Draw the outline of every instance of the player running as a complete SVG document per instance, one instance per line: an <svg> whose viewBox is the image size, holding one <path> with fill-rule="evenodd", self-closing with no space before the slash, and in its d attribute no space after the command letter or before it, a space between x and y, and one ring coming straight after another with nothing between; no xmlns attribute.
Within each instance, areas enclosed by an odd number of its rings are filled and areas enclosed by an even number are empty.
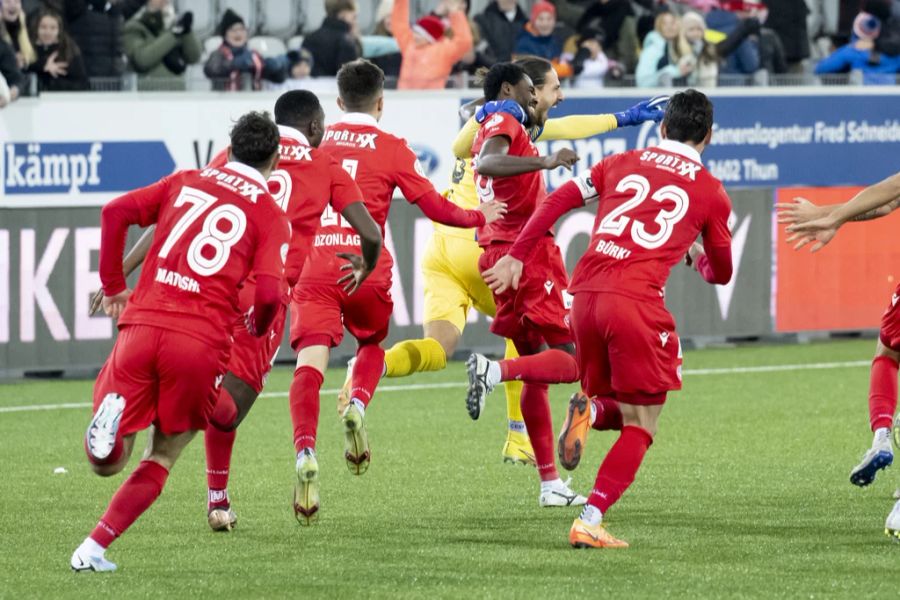
<svg viewBox="0 0 900 600"><path fill-rule="evenodd" d="M294 508L298 521L307 526L317 518L319 507L319 471L315 450L319 411L319 394L331 349L340 344L345 327L357 339L358 347L351 375L350 401L341 414L345 435L345 458L351 472L359 476L367 470L371 459L363 416L384 369L384 351L379 344L387 335L393 304L390 296L392 257L385 252L373 273L352 297L334 281L341 268L335 257L336 252L355 252L359 242L356 233L335 213L327 210L322 216L313 247L292 296L291 346L298 352L297 366L289 394L297 457ZM377 66L363 59L344 64L337 76L340 109L346 114L326 130L321 148L337 160L352 176L362 191L369 211L383 231L395 188L399 188L407 200L416 205L432 220L459 227L475 227L492 222L504 214L505 206L497 202L484 203L476 210L464 210L444 200L425 176L416 156L404 140L379 129L378 122L382 115L384 74Z"/></svg>
<svg viewBox="0 0 900 600"><path fill-rule="evenodd" d="M576 381L577 372L564 297L568 277L559 249L548 234L540 242L531 258L532 268L519 290L493 294L497 311L490 331L513 341L521 357L495 362L474 353L467 363L469 381L467 408L472 419L479 419L486 397L500 381L522 380L521 409L534 451L540 482L539 506L564 506L584 504L587 499L573 491L559 477L554 458L552 425L547 384ZM509 209L505 219L478 229L478 243L484 250L477 263L482 274L505 254L530 216L546 197L541 170L561 167L571 168L579 159L571 149L563 149L549 156L540 156L527 132L537 100L532 82L520 66L510 63L497 63L484 78L484 97L489 101L512 101L522 109L517 117L505 112L497 112L483 123L473 145L476 190L482 202L497 199L508 203Z"/></svg>
<svg viewBox="0 0 900 600"><path fill-rule="evenodd" d="M266 114L250 113L240 118L231 133L231 160L220 168L182 171L111 201L101 211L100 275L104 290L103 309L109 317L118 318L119 336L94 386L94 414L83 443L93 470L103 477L121 472L130 458L136 433L153 425L144 459L117 491L95 529L74 552L69 563L74 571L114 571L117 566L105 558L105 551L158 497L175 462L197 431L205 429L216 401L231 343L232 323L240 316L237 290L252 270L257 280L252 309L243 317L250 336L263 336L279 311L284 263L290 238L289 223L268 193L265 180L278 161L278 130ZM159 231L150 248L150 258L134 291L128 290L121 264L128 225L146 226L157 222Z"/></svg>
<svg viewBox="0 0 900 600"><path fill-rule="evenodd" d="M630 486L657 429L657 422L668 391L681 389L681 348L673 318L664 305L664 285L673 266L689 253L693 265L708 283L726 284L732 276L731 235L727 224L732 205L721 183L703 168L700 156L711 139L714 109L705 95L692 89L671 96L661 127L662 142L658 146L609 157L555 191L539 207L506 255L484 277L497 294L525 285L550 228L566 212L597 201L598 210L589 250L577 263L570 287L574 298L571 316L582 388L591 401L580 394L573 396L560 438L561 461L581 455L590 428L620 430L620 434L601 465L588 503L570 529L569 540L574 547L627 547L627 543L612 536L602 525L602 517ZM702 234L703 245L694 242Z"/></svg>
<svg viewBox="0 0 900 600"><path fill-rule="evenodd" d="M436 224L422 259L425 296L423 338L398 342L385 353L386 377L403 377L416 372L442 370L456 349L466 324L469 310L473 308L493 319L496 310L493 297L476 267L482 250L477 241L474 229L462 229ZM624 127L662 119L662 110L644 102L627 111L613 114L579 115L549 119L549 111L565 99L559 79L550 62L537 56L516 60L533 82L537 98L532 124L526 131L533 141L587 138ZM480 201L475 189L472 165L472 144L482 121L498 110L516 111L516 103L489 102L481 108L484 98L464 107L470 114L479 108L477 117L469 118L454 140L453 149L456 160L447 199L463 208L476 208ZM523 420L520 406L521 382L511 381L505 384L509 430L502 452L504 462L534 464L534 455ZM514 345L507 339L506 358L517 357Z"/></svg>
<svg viewBox="0 0 900 600"><path fill-rule="evenodd" d="M855 485L866 486L873 481L878 470L891 465L893 458L889 429L897 407L898 389L898 363L900 356L900 284L883 315L870 378L869 401L870 424L874 434L872 446L865 454L862 462L851 471L850 479ZM832 240L841 226L850 221L860 221L883 217L897 209L900 204L900 172L863 190L848 202L838 205L817 207L803 198L797 198L794 203L777 204L780 222L790 223L787 230L793 233L787 240L797 242L795 249L811 243L812 252L818 251ZM897 501L885 522L885 533L900 541L900 500ZM900 418L894 420L893 436L895 444L900 448Z"/></svg>
<svg viewBox="0 0 900 600"><path fill-rule="evenodd" d="M230 475L230 466L237 428L246 416L263 388L282 339L290 288L296 283L311 247L323 211L328 207L332 214L340 214L359 233L365 262L359 264L358 279L362 282L377 259L381 245L381 232L366 210L360 190L348 173L329 155L317 149L325 133L324 112L318 99L311 91L297 90L284 93L276 101L274 113L280 136L278 168L271 173L268 184L276 202L287 215L291 225L291 242L286 263L282 302L268 334L258 338L250 336L240 324L235 325L232 332L234 343L219 398L205 433L208 489L208 522L213 531L230 531L238 519L232 509L227 487ZM144 236L126 258L126 273L139 265L152 238L152 230ZM253 302L255 277L252 273L240 291L239 301L242 313L248 311ZM228 148L211 160L210 167L218 167L228 162ZM298 318L295 310L292 319Z"/></svg>

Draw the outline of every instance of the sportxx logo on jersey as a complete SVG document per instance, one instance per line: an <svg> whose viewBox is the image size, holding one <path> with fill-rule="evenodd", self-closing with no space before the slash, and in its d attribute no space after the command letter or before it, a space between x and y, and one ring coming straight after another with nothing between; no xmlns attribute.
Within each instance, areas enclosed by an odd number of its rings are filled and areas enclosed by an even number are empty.
<svg viewBox="0 0 900 600"><path fill-rule="evenodd" d="M88 141L84 142L18 143L12 142L3 144L2 185L5 196L91 193L96 192L123 192L151 184L174 170L175 164L163 141L112 142Z"/></svg>
<svg viewBox="0 0 900 600"><path fill-rule="evenodd" d="M312 160L310 147L301 145L289 145L279 144L279 154L281 159L301 161L301 160L310 161Z"/></svg>
<svg viewBox="0 0 900 600"><path fill-rule="evenodd" d="M368 133L352 132L347 130L335 129L330 129L325 132L324 141L331 140L338 143L348 143L359 148L365 148L376 149L376 139L379 133Z"/></svg>

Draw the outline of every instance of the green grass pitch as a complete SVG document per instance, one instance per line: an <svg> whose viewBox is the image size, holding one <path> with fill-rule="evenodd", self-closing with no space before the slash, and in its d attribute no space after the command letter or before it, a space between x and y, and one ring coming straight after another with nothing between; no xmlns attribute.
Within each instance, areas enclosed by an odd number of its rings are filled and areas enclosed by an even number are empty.
<svg viewBox="0 0 900 600"><path fill-rule="evenodd" d="M471 422L464 409L464 366L455 362L444 372L382 382L384 386L459 383L459 387L435 387L379 393L367 414L373 462L365 476L352 477L342 459L342 441L332 393L323 396L319 445L323 504L319 523L309 529L296 524L290 507L294 458L286 396L291 370L278 368L265 391L276 395L261 399L238 433L230 492L240 522L232 534L212 533L206 525L203 443L199 436L177 464L159 501L107 553L120 569L114 574L73 574L67 565L71 553L96 522L124 475L102 480L91 473L83 457L82 436L90 415L87 408L0 413L0 541L0 598L136 598L140 597L255 598L382 597L563 598L894 597L900 550L882 532L897 481L888 469L866 490L851 486L847 475L870 442L866 404L868 371L864 364L824 369L685 375L685 390L672 395L663 413L659 433L632 488L605 518L611 531L633 545L625 551L571 550L566 532L578 509L539 509L537 477L533 469L500 463L505 427L505 402L500 389L491 396L480 422ZM870 360L874 340L791 346L761 346L688 352L686 370ZM37 404L88 402L92 381L30 381L0 385L0 408ZM575 488L587 494L613 434L593 432L580 468L573 473ZM571 386L551 389L555 426L559 428ZM324 387L337 388L344 373L332 370Z"/></svg>

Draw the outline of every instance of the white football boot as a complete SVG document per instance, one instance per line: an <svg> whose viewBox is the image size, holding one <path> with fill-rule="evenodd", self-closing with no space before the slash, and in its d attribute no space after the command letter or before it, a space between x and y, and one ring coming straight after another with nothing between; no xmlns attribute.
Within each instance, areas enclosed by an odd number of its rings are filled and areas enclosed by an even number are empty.
<svg viewBox="0 0 900 600"><path fill-rule="evenodd" d="M892 510L888 516L885 525L885 534L889 535L894 542L900 542L900 501L897 501Z"/></svg>
<svg viewBox="0 0 900 600"><path fill-rule="evenodd" d="M852 484L862 487L868 486L873 482L878 471L891 466L893 459L893 452L890 431L886 428L876 430L872 445L865 454L861 462L851 471L850 480Z"/></svg>
<svg viewBox="0 0 900 600"><path fill-rule="evenodd" d="M85 436L85 448L95 461L102 461L109 457L115 446L119 426L125 405L125 399L120 395L113 393L109 393L104 398L93 417L87 429Z"/></svg>
<svg viewBox="0 0 900 600"><path fill-rule="evenodd" d="M208 524L213 531L218 531L231 532L236 525L237 521L236 513L229 507L227 508L214 508L208 511Z"/></svg>
<svg viewBox="0 0 900 600"><path fill-rule="evenodd" d="M357 401L352 401L342 415L342 423L344 428L345 438L344 448L345 452L345 460L349 470L355 475L361 475L368 470L371 457L364 417L364 413Z"/></svg>
<svg viewBox="0 0 900 600"><path fill-rule="evenodd" d="M109 561L101 554L92 553L85 548L85 543L74 551L70 561L71 569L76 572L85 572L89 571L98 572L112 572L117 569L117 565Z"/></svg>
<svg viewBox="0 0 900 600"><path fill-rule="evenodd" d="M466 400L466 404L469 415L473 420L477 420L484 408L486 396L493 391L494 385L489 381L488 372L490 362L483 354L472 353L466 363L469 383Z"/></svg>
<svg viewBox="0 0 900 600"><path fill-rule="evenodd" d="M310 525L318 520L319 503L319 468L314 451L305 447L296 460L296 479L293 504L295 516L301 525Z"/></svg>
<svg viewBox="0 0 900 600"><path fill-rule="evenodd" d="M542 507L554 507L581 506L587 504L587 498L570 489L571 477L565 481L558 479L554 482L547 482L551 485L541 483L541 491L538 504Z"/></svg>

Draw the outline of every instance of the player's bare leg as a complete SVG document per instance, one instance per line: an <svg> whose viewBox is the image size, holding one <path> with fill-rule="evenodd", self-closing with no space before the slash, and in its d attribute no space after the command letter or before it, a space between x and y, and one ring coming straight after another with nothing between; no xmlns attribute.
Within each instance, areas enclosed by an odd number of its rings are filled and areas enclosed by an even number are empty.
<svg viewBox="0 0 900 600"><path fill-rule="evenodd" d="M132 453L136 434L132 434L127 436L122 437L120 442L122 446L121 452L116 462L100 463L95 462L89 454L88 456L90 466L94 473L102 477L107 477L115 475L122 472L129 461Z"/></svg>
<svg viewBox="0 0 900 600"><path fill-rule="evenodd" d="M75 571L115 571L117 567L105 558L105 552L111 543L123 533L153 504L160 494L166 482L169 473L183 450L190 442L196 432L192 431L168 436L151 427L150 439L142 460L136 469L120 487L112 499L106 511L93 531L74 552L70 561L71 568Z"/></svg>
<svg viewBox="0 0 900 600"><path fill-rule="evenodd" d="M231 506L228 486L231 459L238 426L249 411L258 396L254 388L230 372L227 372L223 380L218 399L204 436L206 456L208 491L208 524L213 531L231 531L236 524L237 517Z"/></svg>
<svg viewBox="0 0 900 600"><path fill-rule="evenodd" d="M860 463L851 471L850 482L858 486L867 486L873 482L878 471L890 466L893 461L893 450L891 444L891 428L897 405L898 389L898 361L900 361L900 353L888 348L879 340L877 344L875 356L871 368L869 398L870 423L873 434L873 440L871 446L864 455Z"/></svg>
<svg viewBox="0 0 900 600"><path fill-rule="evenodd" d="M294 442L296 453L295 478L293 501L293 508L295 516L301 525L310 525L317 520L320 506L319 493L319 469L315 452L316 434L319 415L319 394L330 353L329 347L325 345L309 345L300 349L297 360L297 365L289 393L290 409L294 430Z"/></svg>
<svg viewBox="0 0 900 600"><path fill-rule="evenodd" d="M632 483L657 430L658 419L666 396L666 393L652 395L618 394L623 426L620 436L609 451L600 467L588 502L581 514L574 522L569 533L570 545L579 548L591 547L598 548L623 548L628 546L627 542L613 537L602 525L603 515L622 495Z"/></svg>

